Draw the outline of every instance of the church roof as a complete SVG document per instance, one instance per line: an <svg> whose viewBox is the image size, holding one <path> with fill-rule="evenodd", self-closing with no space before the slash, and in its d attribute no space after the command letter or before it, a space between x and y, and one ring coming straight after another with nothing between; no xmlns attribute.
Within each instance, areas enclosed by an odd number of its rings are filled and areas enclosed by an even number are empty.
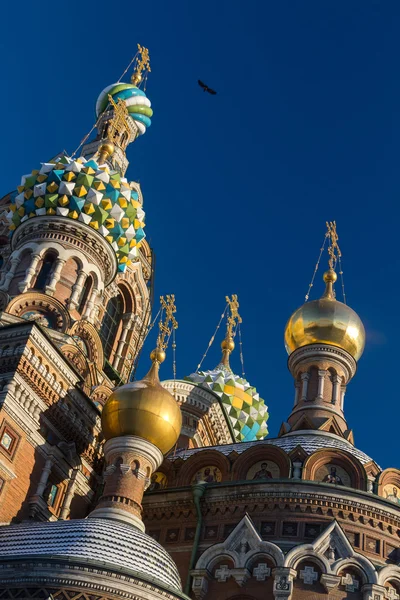
<svg viewBox="0 0 400 600"><path fill-rule="evenodd" d="M253 446L270 445L276 446L287 452L289 452L300 445L307 454L311 454L321 449L330 448L334 448L348 452L360 460L361 464L366 464L372 460L368 455L354 447L350 442L333 434L326 432L314 432L303 432L295 435L290 434L282 437L266 439L258 441L246 442L222 445L213 447L204 447L178 451L173 457L169 457L169 460L175 460L178 458L185 460L194 454L206 450L216 450L227 456L232 452L242 453Z"/></svg>
<svg viewBox="0 0 400 600"><path fill-rule="evenodd" d="M93 518L41 523L26 523L0 527L0 561L10 558L28 557L33 558L48 556L60 558L61 557L95 561L119 569L127 568L147 581L152 581L181 592L181 583L177 568L169 554L154 539L131 526L117 521Z"/></svg>

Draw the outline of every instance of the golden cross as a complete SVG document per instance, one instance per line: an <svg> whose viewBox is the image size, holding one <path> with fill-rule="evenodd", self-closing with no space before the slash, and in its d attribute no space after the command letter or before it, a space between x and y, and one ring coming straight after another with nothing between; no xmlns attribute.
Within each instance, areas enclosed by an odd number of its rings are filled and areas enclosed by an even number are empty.
<svg viewBox="0 0 400 600"><path fill-rule="evenodd" d="M143 70L148 70L146 71L151 72L150 63L150 58L148 49L138 44L138 56L134 72L130 80L135 84L140 82L142 78L141 75Z"/></svg>
<svg viewBox="0 0 400 600"><path fill-rule="evenodd" d="M159 334L157 340L157 348L164 351L167 347L170 335L173 329L178 329L178 323L173 315L176 313L175 299L175 295L167 295L165 299L164 295L160 297L160 301L162 308L165 313L164 322L161 317L159 324Z"/></svg>
<svg viewBox="0 0 400 600"><path fill-rule="evenodd" d="M341 258L341 252L340 248L338 244L338 236L336 226L336 221L326 222L327 230L327 235L330 239L330 243L328 249L329 257L329 265L330 269L334 269L338 258Z"/></svg>
<svg viewBox="0 0 400 600"><path fill-rule="evenodd" d="M135 123L130 118L126 104L123 99L118 99L117 103L113 100L112 96L108 95L109 102L113 109L114 113L112 118L109 123L107 131L107 137L116 145L120 147L124 150L128 143L131 133L130 126ZM122 136L125 132L126 136Z"/></svg>
<svg viewBox="0 0 400 600"><path fill-rule="evenodd" d="M227 320L227 338L233 338L234 334L234 329L238 323L242 323L242 319L238 312L239 304L238 300L237 295L232 295L232 297L230 300L229 296L226 296L226 301L229 305L230 313Z"/></svg>

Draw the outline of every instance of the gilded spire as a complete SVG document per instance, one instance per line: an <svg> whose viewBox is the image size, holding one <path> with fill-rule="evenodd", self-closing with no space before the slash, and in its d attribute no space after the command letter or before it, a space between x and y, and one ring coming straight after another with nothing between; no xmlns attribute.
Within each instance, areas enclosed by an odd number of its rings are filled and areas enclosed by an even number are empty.
<svg viewBox="0 0 400 600"><path fill-rule="evenodd" d="M143 47L138 44L138 52L136 58L134 69L131 79L132 84L137 85L142 81L143 77L142 75L143 71L147 72L151 72L150 63L150 59L149 52L147 48Z"/></svg>
<svg viewBox="0 0 400 600"><path fill-rule="evenodd" d="M242 322L242 319L238 311L239 303L236 295L232 295L232 297L226 296L226 300L229 307L229 312L227 320L227 326L226 335L221 345L222 351L222 358L221 362L226 368L230 369L229 356L235 347L234 341L235 331L238 324Z"/></svg>
<svg viewBox="0 0 400 600"><path fill-rule="evenodd" d="M338 242L338 237L335 220L332 222L326 222L327 230L326 237L329 238L329 244L328 248L329 260L328 259L329 270L324 273L323 278L326 284L326 288L322 298L335 299L334 283L337 281L336 265L341 256L341 251Z"/></svg>
<svg viewBox="0 0 400 600"><path fill-rule="evenodd" d="M157 339L156 348L151 352L150 357L153 363L148 373L144 379L159 382L158 377L159 366L165 359L166 355L165 351L168 345L172 330L178 328L178 323L173 315L176 313L175 296L173 295L167 295L165 299L164 295L160 297L160 301L162 309L162 314L159 323L159 333Z"/></svg>

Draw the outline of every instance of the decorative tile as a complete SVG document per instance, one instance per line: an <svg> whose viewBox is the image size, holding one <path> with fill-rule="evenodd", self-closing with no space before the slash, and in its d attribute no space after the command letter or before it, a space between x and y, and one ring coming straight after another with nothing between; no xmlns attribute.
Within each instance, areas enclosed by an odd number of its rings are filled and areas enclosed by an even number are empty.
<svg viewBox="0 0 400 600"><path fill-rule="evenodd" d="M284 522L282 526L282 534L283 536L292 537L296 537L298 533L298 523L294 522Z"/></svg>
<svg viewBox="0 0 400 600"><path fill-rule="evenodd" d="M237 442L244 442L263 439L268 433L267 423L268 417L267 407L253 386L247 380L234 374L231 369L221 363L212 371L202 371L194 373L185 379L213 392L220 398L223 409L231 424Z"/></svg>
<svg viewBox="0 0 400 600"><path fill-rule="evenodd" d="M261 532L261 537L265 538L266 537L273 536L275 533L276 523L274 522L262 522L261 525L261 529L260 534Z"/></svg>
<svg viewBox="0 0 400 600"><path fill-rule="evenodd" d="M104 236L114 249L117 257L119 271L123 271L137 258L140 245L145 236L144 229L144 212L138 200L139 196L136 188L116 171L110 170L107 165L101 166L93 159L87 161L83 156L75 160L63 155L53 162L43 164L40 171L33 171L31 175L22 177L21 193L14 193L11 198L10 210L7 216L11 233L25 220L45 215L57 215L80 221L94 229ZM42 182L43 176L47 179Z"/></svg>

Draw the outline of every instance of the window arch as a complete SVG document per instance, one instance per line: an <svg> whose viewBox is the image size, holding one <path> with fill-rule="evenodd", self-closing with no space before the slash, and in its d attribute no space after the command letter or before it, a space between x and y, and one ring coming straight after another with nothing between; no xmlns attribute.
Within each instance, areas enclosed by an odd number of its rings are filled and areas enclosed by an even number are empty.
<svg viewBox="0 0 400 600"><path fill-rule="evenodd" d="M34 289L39 290L44 290L44 289L48 282L49 276L53 268L56 257L53 253L49 253L44 256L42 263L35 282Z"/></svg>
<svg viewBox="0 0 400 600"><path fill-rule="evenodd" d="M105 358L109 360L113 350L114 344L122 317L124 304L122 295L119 291L118 294L109 300L107 304L100 331L100 337L102 341Z"/></svg>
<svg viewBox="0 0 400 600"><path fill-rule="evenodd" d="M86 280L82 289L82 290L77 311L81 314L83 313L90 293L92 291L93 285L93 278L90 274L86 279Z"/></svg>

